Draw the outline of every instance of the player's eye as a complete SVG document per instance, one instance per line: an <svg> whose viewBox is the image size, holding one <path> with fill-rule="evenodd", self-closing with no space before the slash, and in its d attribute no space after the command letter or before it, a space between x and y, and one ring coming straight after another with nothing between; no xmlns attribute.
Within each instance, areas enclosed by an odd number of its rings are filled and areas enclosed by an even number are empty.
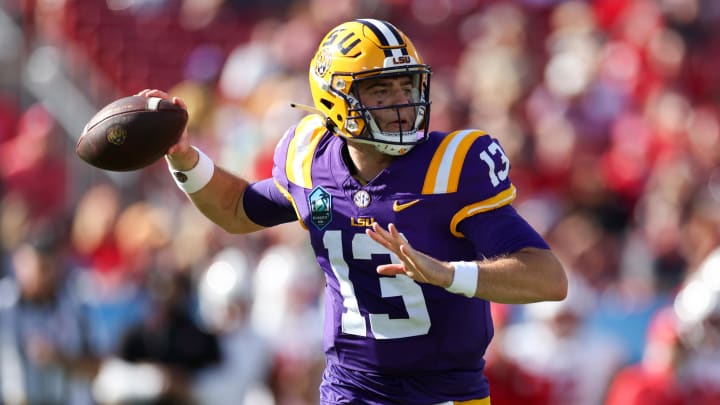
<svg viewBox="0 0 720 405"><path fill-rule="evenodd" d="M382 88L378 87L373 90L371 94L376 97L380 98L385 97L387 97L389 93L389 91L388 89L384 87Z"/></svg>

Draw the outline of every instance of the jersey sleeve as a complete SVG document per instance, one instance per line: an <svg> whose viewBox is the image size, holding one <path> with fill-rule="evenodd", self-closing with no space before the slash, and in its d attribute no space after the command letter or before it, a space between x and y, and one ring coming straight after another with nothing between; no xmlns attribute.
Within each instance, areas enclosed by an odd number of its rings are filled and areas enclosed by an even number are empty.
<svg viewBox="0 0 720 405"><path fill-rule="evenodd" d="M266 179L250 184L246 189L243 196L243 206L248 218L257 224L267 227L273 226L297 220L297 216L292 204L280 191L273 179Z"/></svg>
<svg viewBox="0 0 720 405"><path fill-rule="evenodd" d="M503 207L467 218L459 223L458 230L471 242L475 249L478 257L484 257L489 258L512 253L527 247L533 247L543 249L549 249L550 247L539 233L509 204Z"/></svg>
<svg viewBox="0 0 720 405"><path fill-rule="evenodd" d="M440 143L430 162L422 190L422 194L450 194L449 198L458 207L450 223L450 231L459 238L464 236L458 225L464 220L479 214L495 210L512 203L516 197L516 189L510 179L510 162L498 140L480 130L463 130L447 134Z"/></svg>

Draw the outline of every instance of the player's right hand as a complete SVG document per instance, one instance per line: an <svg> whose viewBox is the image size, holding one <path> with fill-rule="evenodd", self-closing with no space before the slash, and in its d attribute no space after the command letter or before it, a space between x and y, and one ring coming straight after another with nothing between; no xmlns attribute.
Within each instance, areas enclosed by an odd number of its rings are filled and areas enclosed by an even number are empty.
<svg viewBox="0 0 720 405"><path fill-rule="evenodd" d="M172 167L178 170L190 170L196 165L199 158L198 154L191 146L187 129L187 126L183 132L177 143L169 148L166 155ZM171 101L175 104L187 110L187 106L183 100L177 97L170 97L168 93L157 89L144 89L136 95L147 97L159 97Z"/></svg>

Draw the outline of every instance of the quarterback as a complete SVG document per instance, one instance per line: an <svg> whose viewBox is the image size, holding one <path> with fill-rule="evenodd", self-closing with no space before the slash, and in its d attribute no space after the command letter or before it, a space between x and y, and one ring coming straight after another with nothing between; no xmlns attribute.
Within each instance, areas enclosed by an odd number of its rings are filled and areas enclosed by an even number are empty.
<svg viewBox="0 0 720 405"><path fill-rule="evenodd" d="M310 65L309 80L314 102L311 113L287 131L276 146L272 178L252 183L215 166L211 159L191 144L187 131L166 156L174 180L201 212L230 233L245 233L296 220L308 233L319 266L326 276L324 342L327 364L320 390L321 404L489 404L491 391L484 374L484 353L494 334L489 302L520 303L565 299L568 285L564 269L545 241L511 206L517 192L510 179L510 163L497 139L476 128L442 132L429 132L431 68L424 63L408 37L387 21L363 19L342 23L324 36ZM159 90L142 90L141 96L170 98L169 94ZM185 106L181 99L171 98L176 104Z"/></svg>

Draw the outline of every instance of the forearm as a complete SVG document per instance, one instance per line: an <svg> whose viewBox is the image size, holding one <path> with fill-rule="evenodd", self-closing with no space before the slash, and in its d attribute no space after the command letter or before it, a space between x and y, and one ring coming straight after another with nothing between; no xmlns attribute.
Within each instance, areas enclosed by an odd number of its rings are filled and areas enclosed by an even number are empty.
<svg viewBox="0 0 720 405"><path fill-rule="evenodd" d="M525 303L564 299L567 293L567 278L563 267L551 250L538 248L524 248L506 256L480 261L455 263L436 259L412 248L408 242L393 224L389 224L387 231L376 223L365 232L372 239L399 257L400 263L383 264L377 267L378 273L390 276L400 274L404 274L419 282L432 284L469 297L475 297L500 303Z"/></svg>
<svg viewBox="0 0 720 405"><path fill-rule="evenodd" d="M249 184L247 180L238 177L216 166L212 178L208 184L196 192L187 194L188 197L199 210L209 219L226 231L232 233L248 233L265 228L256 224L247 217L243 205L243 195Z"/></svg>
<svg viewBox="0 0 720 405"><path fill-rule="evenodd" d="M264 228L250 220L246 214L243 205L243 195L249 184L247 180L234 175L217 166L206 156L198 150L188 147L180 157L168 155L167 159L171 173L175 176L178 186L185 191L187 196L199 210L209 219L228 232L233 233L248 233Z"/></svg>
<svg viewBox="0 0 720 405"><path fill-rule="evenodd" d="M550 250L534 248L526 248L507 256L491 260L477 261L478 266L477 289L474 296L491 301L500 303L519 304L551 300L561 300L565 298L567 291L567 278L560 262Z"/></svg>

